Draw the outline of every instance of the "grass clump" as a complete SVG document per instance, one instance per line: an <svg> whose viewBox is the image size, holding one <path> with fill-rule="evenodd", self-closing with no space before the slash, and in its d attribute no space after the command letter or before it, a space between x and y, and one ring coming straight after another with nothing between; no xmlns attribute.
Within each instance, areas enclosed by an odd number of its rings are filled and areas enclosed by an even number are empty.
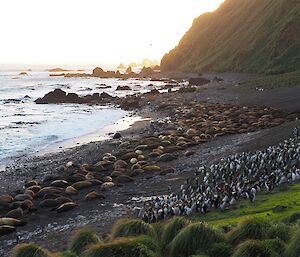
<svg viewBox="0 0 300 257"><path fill-rule="evenodd" d="M262 240L262 241L265 245L267 247L272 251L276 253L280 256L284 256L285 248L285 244L281 239L277 238L278 239L272 239Z"/></svg>
<svg viewBox="0 0 300 257"><path fill-rule="evenodd" d="M167 224L163 232L162 237L162 244L163 246L167 246L175 237L181 230L189 224L189 221L186 219L182 217L174 217L176 218L172 218Z"/></svg>
<svg viewBox="0 0 300 257"><path fill-rule="evenodd" d="M295 71L295 72L273 75L264 76L260 78L253 80L247 81L243 83L242 84L243 87L252 88L272 89L276 88L280 88L298 86L300 85L300 73L299 71Z"/></svg>
<svg viewBox="0 0 300 257"><path fill-rule="evenodd" d="M144 235L140 236L128 238L127 239L136 243L137 243L141 244L145 246L152 251L155 252L158 250L157 247L157 245L155 241L152 237Z"/></svg>
<svg viewBox="0 0 300 257"><path fill-rule="evenodd" d="M232 244L236 245L248 239L255 239L259 240L263 239L267 239L267 235L269 227L270 227L270 223L264 219L254 218L250 219L248 219L243 221L239 223L237 227L233 229L228 233L227 234L227 241Z"/></svg>
<svg viewBox="0 0 300 257"><path fill-rule="evenodd" d="M97 234L93 231L85 229L84 229L76 232L73 236L70 241L69 248L70 252L74 253L77 255L79 255L85 251L90 245L100 243L101 241ZM68 254L67 257L69 257Z"/></svg>
<svg viewBox="0 0 300 257"><path fill-rule="evenodd" d="M232 246L223 242L221 243L216 243L211 246L207 251L209 257L230 257L232 255L233 251Z"/></svg>
<svg viewBox="0 0 300 257"><path fill-rule="evenodd" d="M292 238L290 243L287 248L285 257L300 257L300 227L296 232Z"/></svg>
<svg viewBox="0 0 300 257"><path fill-rule="evenodd" d="M15 247L12 254L12 257L49 257L51 256L49 252L41 247L33 243L29 243L31 244L20 244Z"/></svg>
<svg viewBox="0 0 300 257"><path fill-rule="evenodd" d="M170 244L170 251L172 257L178 257L189 256L198 252L202 250L204 251L215 243L223 241L223 235L217 230L207 225L206 223L201 222L199 223L194 223L189 225L180 231Z"/></svg>
<svg viewBox="0 0 300 257"><path fill-rule="evenodd" d="M85 257L110 257L114 256L131 257L155 257L155 254L149 249L144 245L140 243L133 240L122 238L123 239L118 239L109 243L105 244L98 244L91 247L87 250L84 254Z"/></svg>
<svg viewBox="0 0 300 257"><path fill-rule="evenodd" d="M112 236L112 238L125 237L129 237L143 235L147 235L153 237L155 237L155 231L153 227L149 224L141 220L134 219L132 220L121 220L116 223L113 229Z"/></svg>
<svg viewBox="0 0 300 257"><path fill-rule="evenodd" d="M264 242L256 240L248 240L239 245L237 249L232 256L233 257L280 257L270 249Z"/></svg>
<svg viewBox="0 0 300 257"><path fill-rule="evenodd" d="M277 223L279 224L275 224L270 227L267 232L267 238L270 239L276 239L276 238L280 239L285 242L288 242L290 239L292 234L292 230L290 226L282 223Z"/></svg>
<svg viewBox="0 0 300 257"><path fill-rule="evenodd" d="M288 217L287 222L290 223L296 223L300 218L300 212L296 212L294 213Z"/></svg>
<svg viewBox="0 0 300 257"><path fill-rule="evenodd" d="M63 257L78 257L78 255L70 251L65 251L63 252L56 256ZM50 256L53 257L55 256Z"/></svg>

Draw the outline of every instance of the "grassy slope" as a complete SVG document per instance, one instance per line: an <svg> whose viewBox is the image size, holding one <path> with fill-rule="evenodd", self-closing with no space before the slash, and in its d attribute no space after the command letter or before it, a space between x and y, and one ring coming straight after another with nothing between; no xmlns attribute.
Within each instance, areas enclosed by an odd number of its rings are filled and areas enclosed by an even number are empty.
<svg viewBox="0 0 300 257"><path fill-rule="evenodd" d="M296 72L287 73L283 74L275 75L264 76L260 78L254 80L246 81L240 85L244 88L249 88L253 89L255 88L270 89L287 87L300 86L300 71L296 71Z"/></svg>
<svg viewBox="0 0 300 257"><path fill-rule="evenodd" d="M180 41L179 45L163 58L161 64L162 70L172 70L176 69L199 72L206 71L224 71L263 72L281 72L292 71L300 69L300 2L297 0L227 0L219 9L212 13L207 13L194 20L193 25Z"/></svg>
<svg viewBox="0 0 300 257"><path fill-rule="evenodd" d="M252 217L265 217L272 221L276 221L283 220L287 218L291 215L296 212L300 212L300 183L299 183L284 189L278 189L270 194L262 193L258 195L255 203L251 203L247 200L242 201L238 202L235 208L231 210L225 211L213 211L209 213L204 216L197 216L193 217L193 220L202 220L207 222L210 224L218 226L229 225L237 223L245 218ZM287 206L284 210L279 212L273 211L276 206Z"/></svg>

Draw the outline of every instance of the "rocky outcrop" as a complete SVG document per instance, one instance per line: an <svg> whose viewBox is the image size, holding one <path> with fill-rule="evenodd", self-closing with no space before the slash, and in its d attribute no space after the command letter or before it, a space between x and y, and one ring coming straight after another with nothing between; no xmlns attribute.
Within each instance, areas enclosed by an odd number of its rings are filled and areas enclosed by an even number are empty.
<svg viewBox="0 0 300 257"><path fill-rule="evenodd" d="M104 92L100 94L99 93L95 93L91 95L87 95L83 97L78 96L76 93L67 93L64 91L60 89L55 89L55 90L48 93L43 97L36 100L35 99L35 103L40 104L62 103L66 103L93 104L93 103L98 104L103 104L112 103L116 98Z"/></svg>
<svg viewBox="0 0 300 257"><path fill-rule="evenodd" d="M189 85L198 86L200 86L208 84L211 81L205 78L199 77L197 78L190 78L189 81Z"/></svg>

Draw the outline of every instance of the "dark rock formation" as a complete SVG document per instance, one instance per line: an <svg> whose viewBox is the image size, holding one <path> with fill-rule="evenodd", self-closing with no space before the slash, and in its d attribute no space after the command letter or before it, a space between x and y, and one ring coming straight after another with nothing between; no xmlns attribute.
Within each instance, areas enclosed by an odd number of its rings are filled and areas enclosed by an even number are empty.
<svg viewBox="0 0 300 257"><path fill-rule="evenodd" d="M207 84L211 81L205 78L199 77L197 78L190 78L189 81L189 85L200 86Z"/></svg>

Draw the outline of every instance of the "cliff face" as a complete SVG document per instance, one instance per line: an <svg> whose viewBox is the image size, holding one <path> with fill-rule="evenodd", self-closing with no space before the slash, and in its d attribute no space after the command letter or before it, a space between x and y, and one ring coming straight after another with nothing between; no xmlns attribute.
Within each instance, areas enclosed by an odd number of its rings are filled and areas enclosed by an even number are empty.
<svg viewBox="0 0 300 257"><path fill-rule="evenodd" d="M212 71L220 72L227 71L269 73L277 73L300 70L300 0L226 0L217 10L211 13L206 13L195 19L192 26L189 31L185 33L178 46L165 55L161 62L161 68L163 71L174 70L191 71L195 72Z"/></svg>

